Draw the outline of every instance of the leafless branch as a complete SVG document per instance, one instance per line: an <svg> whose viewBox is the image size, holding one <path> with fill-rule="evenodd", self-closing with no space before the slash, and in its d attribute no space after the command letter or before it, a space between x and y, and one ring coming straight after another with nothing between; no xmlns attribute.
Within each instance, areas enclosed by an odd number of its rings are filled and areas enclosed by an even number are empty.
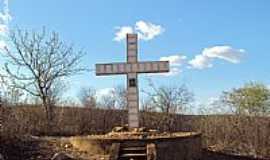
<svg viewBox="0 0 270 160"><path fill-rule="evenodd" d="M60 40L59 35L55 32L47 33L45 27L41 32L37 32L18 29L10 33L10 40L12 47L6 48L6 52L5 56L8 60L4 67L5 72L6 76L10 78L13 86L17 88L21 89L31 94L31 95L39 97L42 101L46 111L51 110L52 94L56 88L56 83L60 80L65 77L69 77L74 75L82 73L86 69L80 65L80 61L84 54L84 52L80 51L76 51L72 45L67 45L62 41Z"/></svg>

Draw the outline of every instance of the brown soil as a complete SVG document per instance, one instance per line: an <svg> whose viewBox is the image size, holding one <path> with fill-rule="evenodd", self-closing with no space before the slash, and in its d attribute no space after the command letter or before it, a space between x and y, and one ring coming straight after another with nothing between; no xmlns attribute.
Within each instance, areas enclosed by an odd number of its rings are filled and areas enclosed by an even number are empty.
<svg viewBox="0 0 270 160"><path fill-rule="evenodd" d="M61 138L45 138L33 137L27 136L29 137L18 138L14 137L16 138L9 139L1 140L0 147L0 153L4 156L5 160L50 160L53 156L56 153L63 152L77 160L104 160L108 159L108 156L104 155L94 155L90 153L84 152L79 151L72 147L72 145Z"/></svg>
<svg viewBox="0 0 270 160"><path fill-rule="evenodd" d="M41 137L26 136L28 137L21 137L19 138L15 137L3 139L4 138L0 137L0 153L4 156L5 160L50 160L55 153L63 152L77 160L107 160L109 155L94 155L86 151L80 151L73 147L67 140L69 138L63 138L59 137L57 138L45 137L39 138ZM237 156L232 155L223 153L213 148L209 148L209 150L204 150L203 155L203 160L242 160L255 160L256 158ZM267 158L263 160L268 160Z"/></svg>

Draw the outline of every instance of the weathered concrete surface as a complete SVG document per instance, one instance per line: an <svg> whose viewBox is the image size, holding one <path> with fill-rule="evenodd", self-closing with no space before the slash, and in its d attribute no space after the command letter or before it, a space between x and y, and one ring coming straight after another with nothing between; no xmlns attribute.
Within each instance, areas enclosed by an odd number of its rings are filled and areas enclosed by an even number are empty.
<svg viewBox="0 0 270 160"><path fill-rule="evenodd" d="M94 152L98 151L98 153L109 154L110 149L114 143L120 143L121 146L132 144L137 144L141 146L143 145L148 146L146 145L152 144L151 150L155 153L156 160L177 160L181 159L188 160L200 160L202 153L201 134L192 132L189 133L191 134L183 133L183 135L179 134L179 136L163 136L165 137L160 136L144 138L133 138L129 137L127 138L123 137L119 138L114 137L112 138L104 136L100 136L94 137L96 136L84 137L73 137L70 143L75 147L77 146L79 150L87 150L87 151L91 150ZM80 146L85 146L81 149ZM152 148L154 144L155 148ZM73 143L76 142L77 144ZM97 153L92 153L95 154Z"/></svg>
<svg viewBox="0 0 270 160"><path fill-rule="evenodd" d="M157 152L156 147L157 146L153 143L150 143L148 144L147 145L147 160L156 160L157 159L157 155L156 150Z"/></svg>
<svg viewBox="0 0 270 160"><path fill-rule="evenodd" d="M157 160L177 160L181 159L186 160L198 160L200 159L202 154L202 149L201 138L198 134L198 136L189 137L185 138L168 139L160 141L156 141L156 146Z"/></svg>
<svg viewBox="0 0 270 160"><path fill-rule="evenodd" d="M116 63L100 64L96 64L96 75L98 76L103 75L111 75L126 74L127 76L127 95L126 100L127 98L128 118L128 123L129 129L139 128L139 103L138 80L138 74L141 73L160 73L169 72L170 67L169 66L169 61L150 61L138 62L138 35L136 34L127 34L126 36L127 48L127 63Z"/></svg>
<svg viewBox="0 0 270 160"><path fill-rule="evenodd" d="M110 150L109 156L109 160L117 160L118 158L119 151L120 147L120 143L113 143Z"/></svg>

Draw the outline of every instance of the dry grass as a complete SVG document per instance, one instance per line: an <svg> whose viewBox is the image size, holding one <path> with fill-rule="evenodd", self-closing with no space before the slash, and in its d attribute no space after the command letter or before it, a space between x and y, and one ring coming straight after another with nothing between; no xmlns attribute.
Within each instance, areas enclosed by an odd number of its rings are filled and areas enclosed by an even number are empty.
<svg viewBox="0 0 270 160"><path fill-rule="evenodd" d="M241 153L247 155L263 156L266 157L270 155L270 117L224 116L199 116L177 115L166 115L159 113L141 113L141 125L145 126L148 128L158 129L162 131L197 131L203 133L203 143L205 147L214 146L215 149L233 153ZM21 135L29 134L34 135L50 135L65 136L86 135L100 133L106 133L112 129L115 126L123 125L127 123L126 111L82 108L63 107L65 108L57 107L54 112L53 126L48 131L46 128L46 123L45 116L42 109L39 107L25 107L12 107L4 108L1 116L3 119L3 128L1 132L1 136L14 135L14 133ZM85 146L77 142L73 142L74 144ZM83 147L88 149L88 146Z"/></svg>
<svg viewBox="0 0 270 160"><path fill-rule="evenodd" d="M200 121L198 121L196 125L197 125L199 129L203 134L203 140L205 146L212 146L218 150L223 150L230 153L236 153L236 154L240 153L246 155L258 157L269 157L270 153L270 117L264 117L232 116L205 116L207 117L202 117Z"/></svg>
<svg viewBox="0 0 270 160"><path fill-rule="evenodd" d="M83 137L73 137L69 139L69 141L73 146L73 147L78 149L80 151L88 152L94 154L95 154L103 155L108 154L104 152L104 149L98 147L101 146L94 143L98 143L92 140L87 141L87 138Z"/></svg>

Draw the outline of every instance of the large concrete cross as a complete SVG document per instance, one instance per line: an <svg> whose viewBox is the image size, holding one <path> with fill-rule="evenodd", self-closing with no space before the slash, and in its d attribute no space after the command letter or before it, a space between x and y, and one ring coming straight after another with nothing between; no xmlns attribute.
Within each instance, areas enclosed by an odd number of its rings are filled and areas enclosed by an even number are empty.
<svg viewBox="0 0 270 160"><path fill-rule="evenodd" d="M137 54L138 50L138 38L137 34L127 34L127 63L116 63L100 64L96 64L96 75L98 76L103 75L126 74L127 76L127 95L128 117L128 124L130 129L139 127L139 104L138 81L138 73L156 73L169 72L169 62L167 61L146 61L138 62L138 58Z"/></svg>

